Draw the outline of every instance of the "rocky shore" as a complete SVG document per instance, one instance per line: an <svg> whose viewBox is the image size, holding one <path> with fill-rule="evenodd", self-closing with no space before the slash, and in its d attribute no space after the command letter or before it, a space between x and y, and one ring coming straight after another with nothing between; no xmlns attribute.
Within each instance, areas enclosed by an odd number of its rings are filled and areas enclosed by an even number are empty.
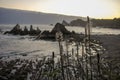
<svg viewBox="0 0 120 80"><path fill-rule="evenodd" d="M0 79L3 80L14 80L12 79L19 80L65 80L61 77L63 77L61 67L60 57L56 59L54 52L50 55L52 56L47 56L40 59L28 60L17 59L9 61L2 61L4 60L0 59ZM99 62L100 68L100 76L98 73L98 67L97 58L98 56L96 55L92 57L94 75L93 78L95 80L101 79L99 80L119 80L120 78L120 70L119 72L120 66L120 35L93 35L92 34L91 39L95 39L97 42L95 43L98 43L105 48L105 51L103 51L104 53L99 56L100 63ZM85 66L86 62L82 61L82 60L86 58L82 57L79 54L79 57L78 57L74 55L78 55L73 51L73 53L72 55L65 53L63 57L64 59L63 70L64 68L64 76L66 80L70 79L68 78L71 78L71 80L77 80L75 79L81 80L81 78L86 79L86 67L82 67ZM90 72L88 78L90 79ZM69 63L68 61L69 59ZM76 47L77 49L77 46Z"/></svg>
<svg viewBox="0 0 120 80"><path fill-rule="evenodd" d="M21 28L19 24L18 23L15 27L14 26L12 30L8 31L7 30L4 34L20 35L23 36L24 35L37 36L36 39L36 40L40 39L49 40L55 40L56 34L57 32L61 32L62 33L64 38L67 36L67 37L73 35L71 34L75 34L74 30L73 32L70 32L70 31L66 29L64 25L60 23L56 23L56 24L52 30L50 31L46 30L42 31L37 27L36 31L31 24L30 29L29 29L25 26L23 30Z"/></svg>
<svg viewBox="0 0 120 80"><path fill-rule="evenodd" d="M18 80L28 80L29 77L29 80L82 80L119 80L120 78L120 70L119 72L120 66L120 35L90 35L90 33L86 31L84 32L87 34L76 34L75 32L71 32L66 29L65 26L59 23L57 23L54 28L50 31L45 31L41 32L38 27L35 31L31 25L30 30L28 30L25 26L24 30L21 30L20 26L17 24L11 31L5 32L5 34L10 33L8 34L19 35L37 35L37 38L35 39L42 39L46 40L50 39L56 39L56 35L59 31L61 34L59 34L57 38L58 38L59 47L60 51L58 52L61 53L57 56L59 56L59 58L55 56L54 51L51 56L44 57L39 60L32 60L34 61L24 60L19 59L8 61L3 61L1 57L0 62L0 72L0 79L7 80L17 79ZM72 51L70 52L67 50L68 46L68 44L71 44L73 40L75 49L72 48ZM61 43L62 43L61 35L63 35L63 37L62 37L66 42L65 41L66 45L66 52L64 52L63 47ZM28 55L24 55L22 56L26 56Z"/></svg>

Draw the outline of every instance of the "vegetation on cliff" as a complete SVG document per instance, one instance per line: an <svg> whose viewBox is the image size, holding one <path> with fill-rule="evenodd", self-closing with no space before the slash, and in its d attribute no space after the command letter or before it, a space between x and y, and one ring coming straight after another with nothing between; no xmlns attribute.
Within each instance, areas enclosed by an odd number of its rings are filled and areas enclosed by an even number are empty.
<svg viewBox="0 0 120 80"><path fill-rule="evenodd" d="M93 27L97 27L110 28L119 28L120 30L120 18L115 18L113 19L91 19L91 20ZM77 20L73 20L69 23L69 27L70 26L82 26L82 27L86 26L86 24L87 22L81 19L75 19ZM68 24L66 25L67 27L68 25Z"/></svg>

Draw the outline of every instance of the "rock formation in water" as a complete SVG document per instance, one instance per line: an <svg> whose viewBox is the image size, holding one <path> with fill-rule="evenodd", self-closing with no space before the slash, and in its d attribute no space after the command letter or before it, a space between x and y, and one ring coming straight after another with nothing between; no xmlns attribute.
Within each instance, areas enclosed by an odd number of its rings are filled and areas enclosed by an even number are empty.
<svg viewBox="0 0 120 80"><path fill-rule="evenodd" d="M70 34L70 31L67 30L63 24L57 23L53 29L52 28L51 34L56 34L56 32L60 32L59 31L63 33L64 34Z"/></svg>
<svg viewBox="0 0 120 80"><path fill-rule="evenodd" d="M41 31L37 26L36 34L38 34L38 36L41 32Z"/></svg>
<svg viewBox="0 0 120 80"><path fill-rule="evenodd" d="M22 35L28 35L29 32L26 26L25 25L24 30L19 34Z"/></svg>
<svg viewBox="0 0 120 80"><path fill-rule="evenodd" d="M36 31L34 30L32 25L30 25L30 28L29 35L35 35Z"/></svg>
<svg viewBox="0 0 120 80"><path fill-rule="evenodd" d="M72 33L66 29L65 26L59 23L57 23L53 29L52 28L51 32L47 31L43 31L36 39L55 39L56 34L57 32L61 32L63 34L63 38L65 35L70 35Z"/></svg>
<svg viewBox="0 0 120 80"><path fill-rule="evenodd" d="M84 26L82 27L86 26L87 22L82 20L83 19L76 19L78 20L74 20L70 22L70 26Z"/></svg>
<svg viewBox="0 0 120 80"><path fill-rule="evenodd" d="M25 25L24 30L21 29L19 24L17 24L11 31L7 31L3 34L7 34L20 35L25 35L36 36L40 34L41 32L41 31L37 26L37 30L33 29L33 26L31 24L30 28L30 32L26 26Z"/></svg>
<svg viewBox="0 0 120 80"><path fill-rule="evenodd" d="M17 24L11 31L7 31L3 34L8 34L6 33L10 34L17 35L21 33L22 31L22 29L21 29L19 24Z"/></svg>

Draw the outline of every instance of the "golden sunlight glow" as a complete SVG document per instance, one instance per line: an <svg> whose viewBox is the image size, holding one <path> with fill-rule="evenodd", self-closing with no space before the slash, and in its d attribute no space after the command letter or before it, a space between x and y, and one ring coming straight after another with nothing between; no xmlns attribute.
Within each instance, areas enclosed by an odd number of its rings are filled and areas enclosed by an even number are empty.
<svg viewBox="0 0 120 80"><path fill-rule="evenodd" d="M119 12L120 14L120 6L119 9L118 9L118 5L114 4L113 3L113 2L109 0L47 0L47 1L39 6L38 10L39 10L50 13L52 12L53 13L57 13L71 15L84 16L88 16L88 15L92 17L99 18L109 18L118 17L120 16ZM116 10L117 8L118 10Z"/></svg>
<svg viewBox="0 0 120 80"><path fill-rule="evenodd" d="M69 15L82 16L86 17L84 16L89 16L95 18L109 18L120 17L120 8L119 3L120 5L120 0L18 0L20 1L16 0L1 0L0 3L1 1L5 2L3 1L9 1L9 3L3 4L7 6L6 7L21 9L29 10L40 11L50 13L55 13ZM14 1L14 6L12 6L12 1ZM21 5L20 3L21 1ZM1 6L1 2L0 4Z"/></svg>

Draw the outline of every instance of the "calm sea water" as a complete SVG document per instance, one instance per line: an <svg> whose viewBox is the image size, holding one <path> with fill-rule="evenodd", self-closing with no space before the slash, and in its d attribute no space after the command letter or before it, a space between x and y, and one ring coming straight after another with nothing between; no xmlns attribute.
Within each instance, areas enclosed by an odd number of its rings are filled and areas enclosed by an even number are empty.
<svg viewBox="0 0 120 80"><path fill-rule="evenodd" d="M3 33L0 33L0 57L4 57L1 59L9 59L20 58L31 59L44 56L48 55L52 55L50 54L54 51L57 55L59 52L58 44L55 40L54 42L50 41L39 40L35 41L34 38L33 38L29 36L22 36L16 35L18 36L8 35L3 35ZM103 34L116 34L114 35L120 34L120 30L118 29L101 28L100 28L92 28L92 34L98 34L96 35ZM39 27L41 31L46 30L47 30L51 31L54 26L42 25L33 25L34 28ZM66 27L68 30L77 32L78 33L84 33L84 28L82 27L77 27L73 26L75 27ZM4 32L4 31L8 31L12 29L15 25L0 25L0 29ZM24 28L24 26L30 27L30 25L21 25L22 28ZM8 58L9 57L11 58Z"/></svg>

